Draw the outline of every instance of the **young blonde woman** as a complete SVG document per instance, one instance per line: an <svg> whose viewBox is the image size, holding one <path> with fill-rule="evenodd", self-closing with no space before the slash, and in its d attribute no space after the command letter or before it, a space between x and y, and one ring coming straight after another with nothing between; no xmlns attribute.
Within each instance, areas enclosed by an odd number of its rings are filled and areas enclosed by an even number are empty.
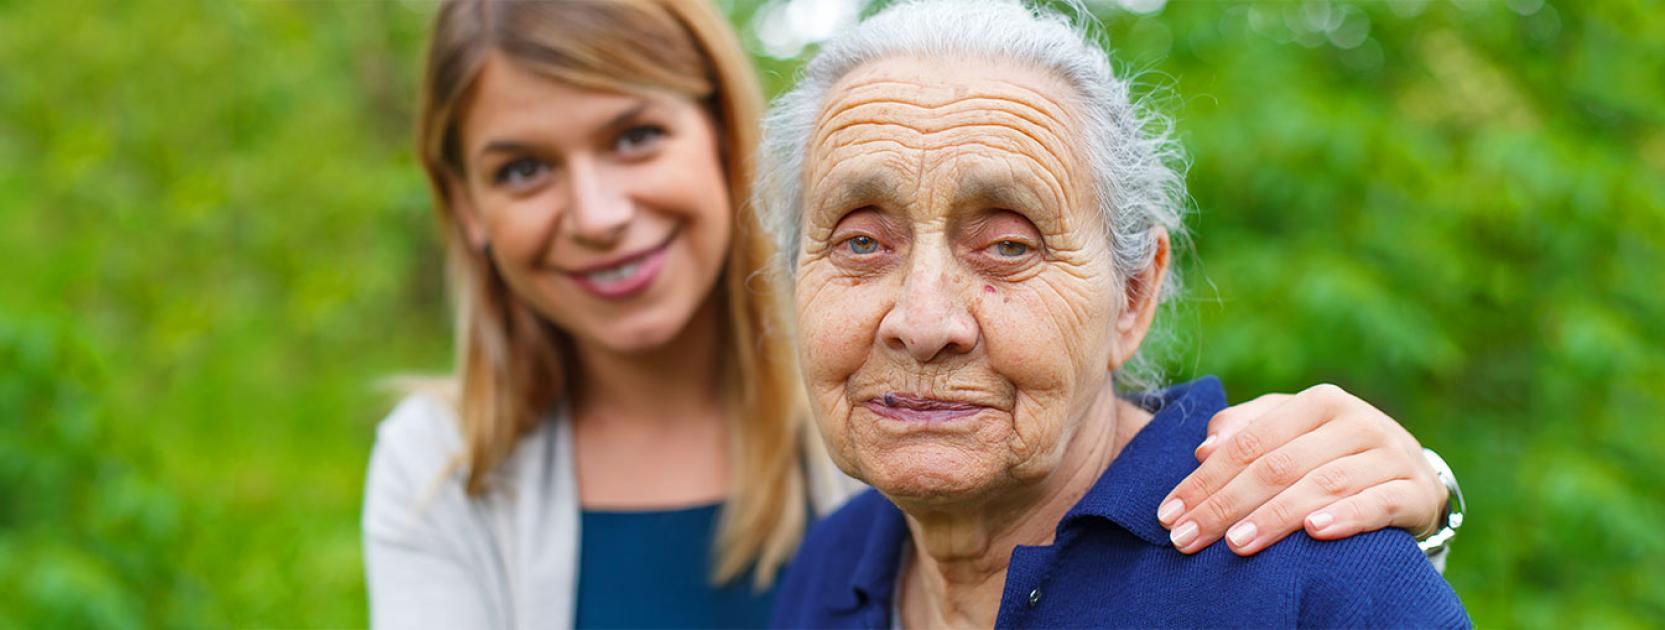
<svg viewBox="0 0 1665 630"><path fill-rule="evenodd" d="M455 366L451 377L418 388L380 426L368 476L363 526L373 626L382 627L741 627L767 624L775 578L814 516L831 510L856 489L830 463L803 425L799 381L767 266L771 245L746 205L762 102L754 74L725 17L707 2L687 0L575 0L544 2L448 1L439 8L426 61L417 148L433 189L456 307ZM1298 529L1326 539L1392 526L1427 533L1440 526L1448 491L1410 435L1370 405L1330 386L1297 394L1264 396L1216 415L1197 456L1205 462L1152 517L1173 529L1175 547L1188 554L1226 535L1234 551L1251 555Z"/></svg>

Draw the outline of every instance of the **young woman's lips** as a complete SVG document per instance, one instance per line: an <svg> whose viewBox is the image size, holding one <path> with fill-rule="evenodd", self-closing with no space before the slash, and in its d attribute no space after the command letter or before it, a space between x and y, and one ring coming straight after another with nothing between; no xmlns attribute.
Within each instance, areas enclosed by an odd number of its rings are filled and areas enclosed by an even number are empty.
<svg viewBox="0 0 1665 630"><path fill-rule="evenodd" d="M634 297L649 288L663 267L669 247L678 235L674 233L664 242L650 250L633 255L603 267L592 267L583 271L573 271L565 272L579 287L597 297L608 300L623 300Z"/></svg>
<svg viewBox="0 0 1665 630"><path fill-rule="evenodd" d="M949 401L926 398L900 393L889 393L867 401L863 404L870 410L881 417L904 422L933 423L944 422L972 416L986 409L985 406L959 401Z"/></svg>

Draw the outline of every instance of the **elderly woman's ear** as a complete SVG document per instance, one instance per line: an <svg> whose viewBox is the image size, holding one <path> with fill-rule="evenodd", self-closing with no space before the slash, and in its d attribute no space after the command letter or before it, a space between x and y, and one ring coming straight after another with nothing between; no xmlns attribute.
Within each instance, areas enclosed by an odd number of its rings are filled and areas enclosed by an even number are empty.
<svg viewBox="0 0 1665 630"><path fill-rule="evenodd" d="M1116 345L1109 368L1113 371L1127 363L1137 352L1144 338L1148 334L1163 296L1162 291L1170 263L1170 238L1168 232L1160 227L1153 227L1155 238L1151 262L1143 270L1126 279L1123 288L1123 302L1125 306L1116 319Z"/></svg>

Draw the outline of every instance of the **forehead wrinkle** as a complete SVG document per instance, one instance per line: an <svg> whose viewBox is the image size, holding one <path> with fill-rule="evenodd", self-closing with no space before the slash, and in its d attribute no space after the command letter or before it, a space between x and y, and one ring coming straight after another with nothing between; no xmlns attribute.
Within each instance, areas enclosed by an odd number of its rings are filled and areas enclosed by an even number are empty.
<svg viewBox="0 0 1665 630"><path fill-rule="evenodd" d="M984 119L971 122L946 121L934 129L922 130L906 123L893 121L869 121L853 122L818 136L818 146L837 149L873 139L862 137L861 132L869 128L889 129L896 128L907 132L898 137L886 138L911 149L926 150L940 148L927 141L943 142L937 137L947 134L977 130L990 130L996 132L1012 132L1031 143L1060 166L1076 153L1049 131L1052 138L1040 138L1023 126L1011 124L1006 121ZM855 139L841 142L838 138L855 134ZM959 144L967 142L962 140L954 143Z"/></svg>
<svg viewBox="0 0 1665 630"><path fill-rule="evenodd" d="M958 138L933 143L916 141L926 139L917 134L912 138L878 137L867 137L857 134L851 139L840 141L840 137L851 135L841 133L829 139L824 151L817 152L817 158L823 153L829 156L837 155L841 151L871 144L889 144L909 150L924 153L938 153L945 150L968 146L982 146L1002 155L1022 155L1032 160L1050 172L1062 172L1070 165L1069 156L1065 155L1056 147L1022 134L1015 138L999 133L978 134L968 138ZM997 131L1011 131L1009 126L990 123L971 123L944 130L931 135L959 132L964 133L985 129ZM865 123L860 126L895 126L890 123Z"/></svg>
<svg viewBox="0 0 1665 630"><path fill-rule="evenodd" d="M884 145L863 153L859 157L871 157L853 164L864 167L868 162L876 160L892 165L919 161L919 157L907 155L921 150L890 138L870 138L854 140L834 147L823 156L819 150L811 157L815 167L810 174L810 180L805 189L808 195L817 196L825 189L828 179L838 176L848 176L840 172L839 167L852 162L847 159L830 159L842 149L851 149L873 145ZM900 201L906 196L901 194L902 187L891 178L888 191L895 200ZM806 209L819 210L830 204L820 202L806 205ZM895 173L897 168L882 169L886 176Z"/></svg>
<svg viewBox="0 0 1665 630"><path fill-rule="evenodd" d="M811 187L819 182L820 178L845 161L869 155L893 154L902 159L910 159L904 154L920 154L924 148L890 137L858 137L829 147L811 148L808 170L813 177ZM841 153L867 148L853 156L841 156Z"/></svg>
<svg viewBox="0 0 1665 630"><path fill-rule="evenodd" d="M1066 188L1058 172L1051 170L1037 157L1021 151L1014 151L982 141L969 141L962 144L986 146L999 152L1000 160L985 160L1007 170L1007 179L1004 185L1023 185L1033 193L1043 193L1051 198L1039 200L1048 207L1034 208L1062 216L1069 204ZM973 176L987 180L983 183L994 185L987 175L979 175L975 173L985 172L988 167L972 166ZM1014 158L1034 163L1035 168L1021 169L1012 164ZM941 166L945 168L967 167L952 160L946 160ZM1037 189L1033 184L1037 179L1041 185ZM1015 207L1006 209L1023 210ZM966 196L957 193L958 197Z"/></svg>
<svg viewBox="0 0 1665 630"><path fill-rule="evenodd" d="M993 168L1006 169L1003 181L985 175L977 176L989 187L1021 186L1034 200L1013 205L1014 196L1004 195L1010 209L1028 215L1035 211L1042 214L1031 218L1061 227L1069 223L1069 196L1060 171L1053 168L1063 168L1055 155L1045 151L1041 153L1055 162L1048 164L1032 152L1016 150L992 141L968 140L956 144L935 165L925 164L922 170L948 169L954 171L971 170L985 172ZM805 209L820 214L849 206L860 200L872 200L904 207L911 196L903 192L902 183L896 175L901 169L869 166L868 161L854 162L839 160L835 150L823 164L809 188L815 203ZM982 146L991 149L994 155L970 153L974 161L968 165L963 160L967 154L962 150L968 146ZM877 139L847 143L839 148L857 148L870 144L906 145L888 140ZM951 207L963 204L968 195L956 193ZM829 186L828 180L838 177L850 178L853 183L836 182ZM1024 168L1013 164L1019 161L1029 163L1033 168ZM856 172L838 168L853 164ZM921 150L923 158L932 153ZM901 155L900 161L913 161ZM1041 207L1033 207L1037 201Z"/></svg>
<svg viewBox="0 0 1665 630"><path fill-rule="evenodd" d="M952 150L944 159L954 158L964 153L963 149L969 147L983 147L991 150L992 154L979 156L988 158L1020 156L1036 164L1039 169L1051 176L1064 175L1072 164L1067 155L1060 155L1055 148L1026 137L1020 139L1005 137L999 134L979 134L966 138L956 139L945 146L922 147L921 150L934 154ZM961 130L974 130L990 126L986 125L967 125Z"/></svg>
<svg viewBox="0 0 1665 630"><path fill-rule="evenodd" d="M893 110L900 108L917 109L922 116L934 113L931 107L918 106L895 99L868 99L858 103L828 109L839 113L823 118L816 132L816 145L842 147L855 142L839 142L839 137L854 132L860 138L860 132L875 126L900 132L889 136L891 140L908 148L927 151L937 148L925 140L934 140L941 134L983 129L1010 132L1032 143L1028 151L984 143L988 147L1002 152L1027 155L1033 153L1043 154L1052 164L1041 164L1049 179L1055 179L1082 155L1058 135L1059 131L1045 122L1064 124L1050 113L1018 100L977 96L953 99L960 106L946 113L947 119L934 124L920 125L918 120L872 120L872 118L896 118L894 110L887 116L856 116L874 108ZM974 107L980 101L1019 105L1048 116L1044 121L1007 107ZM1063 181L1053 181L1059 199L1067 198ZM884 80L883 85L903 86L912 84ZM975 122L964 122L969 117L980 118Z"/></svg>
<svg viewBox="0 0 1665 630"><path fill-rule="evenodd" d="M929 136L950 131L970 124L1000 126L1032 138L1043 145L1066 144L1061 131L1070 128L1069 124L1021 100L984 95L961 97L937 104L917 104L894 98L872 98L830 110L817 124L814 141L819 144L827 141L830 136L852 129L868 125L893 125L903 127L918 135ZM918 110L919 117L899 116L897 110ZM960 122L967 118L979 118L975 123ZM1000 119L1003 115L1023 122ZM1026 114L1025 109L1042 115Z"/></svg>
<svg viewBox="0 0 1665 630"><path fill-rule="evenodd" d="M827 142L832 145L826 153L829 158L844 150L870 143L887 142L912 150L921 152L921 156L929 160L929 156L945 149L956 149L950 155L959 155L958 149L968 146L983 146L1002 156L1020 156L1025 160L1034 163L1053 190L1057 203L1062 205L1069 197L1064 175L1068 172L1074 152L1026 134L1020 129L997 122L967 123L927 134L918 133L906 125L885 122L852 124L828 138ZM911 132L901 137L889 136L878 138L861 135L857 129L875 125L887 128L899 126ZM944 142L920 142L941 134L957 132L961 134L970 133L988 128L997 132L1016 132L1016 137L1005 133L973 134L971 138L958 138ZM836 164L837 160L829 159L824 161ZM855 136L845 142L840 139Z"/></svg>
<svg viewBox="0 0 1665 630"><path fill-rule="evenodd" d="M970 100L985 99L1008 102L1034 112L1060 128L1070 128L1073 109L1064 102L1020 83L998 78L983 78L982 82L993 83L1022 92L1032 98L1033 102L1006 96L982 94L964 95L967 91L978 86L961 84L952 86L953 97L933 101L923 98L933 86L939 91L950 88L944 85L927 86L920 83L882 78L855 81L843 86L838 93L847 93L846 100L857 99L851 106L880 101L894 101L908 103L888 94L876 97L858 98L863 92L880 91L885 88L899 88L902 95L917 95L921 97L910 103L918 107L928 107L939 108ZM827 113L833 113L830 105ZM1037 103L1048 106L1042 108ZM1043 123L1030 119L1037 124Z"/></svg>

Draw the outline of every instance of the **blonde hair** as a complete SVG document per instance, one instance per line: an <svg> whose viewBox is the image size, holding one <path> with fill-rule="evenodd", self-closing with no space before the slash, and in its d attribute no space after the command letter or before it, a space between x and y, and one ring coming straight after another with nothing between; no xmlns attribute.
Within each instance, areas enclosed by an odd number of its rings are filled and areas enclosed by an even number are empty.
<svg viewBox="0 0 1665 630"><path fill-rule="evenodd" d="M463 461L470 495L487 493L491 474L555 404L562 402L574 377L569 338L512 293L484 251L471 246L450 200L446 170L460 174L463 164L457 136L457 118L488 55L496 54L557 81L585 88L621 92L669 90L705 104L716 128L734 215L729 251L715 298L723 311L722 387L730 424L733 481L718 528L714 579L727 583L755 565L755 584L765 587L796 548L806 522L805 483L799 439L805 423L795 366L780 318L780 291L763 270L774 253L754 214L746 207L763 102L750 63L725 17L707 2L682 0L566 0L555 2L494 2L490 0L446 0L436 16L425 67L417 135L419 156L429 178L441 227L456 312L455 366L449 382L467 448Z"/></svg>

